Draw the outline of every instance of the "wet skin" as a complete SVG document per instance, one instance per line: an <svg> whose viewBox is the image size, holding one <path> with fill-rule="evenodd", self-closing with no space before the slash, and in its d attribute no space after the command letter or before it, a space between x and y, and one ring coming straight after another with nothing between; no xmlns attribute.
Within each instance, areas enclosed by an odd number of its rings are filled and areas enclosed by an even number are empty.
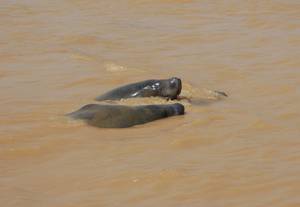
<svg viewBox="0 0 300 207"><path fill-rule="evenodd" d="M179 78L173 77L174 78L159 80L148 80L140 82L130 84L119 87L112 90L96 98L97 101L113 100L117 100L130 98L147 97L162 97L173 100L177 98L181 91L182 86L181 81Z"/></svg>
<svg viewBox="0 0 300 207"><path fill-rule="evenodd" d="M66 115L75 119L80 119L86 121L90 125L102 128L123 128L130 127L135 125L142 124L156 120L172 116L180 115L184 115L184 107L182 104L176 103L175 104L157 105L128 106L122 105L111 105L93 104L89 104L84 106L78 110Z"/></svg>

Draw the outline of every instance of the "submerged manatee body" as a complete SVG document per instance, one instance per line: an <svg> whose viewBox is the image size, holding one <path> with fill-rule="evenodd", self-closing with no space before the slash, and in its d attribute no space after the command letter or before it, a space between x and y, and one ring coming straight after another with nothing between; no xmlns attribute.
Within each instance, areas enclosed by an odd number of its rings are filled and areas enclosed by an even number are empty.
<svg viewBox="0 0 300 207"><path fill-rule="evenodd" d="M135 106L113 105L89 104L84 106L78 110L67 115L75 119L80 119L86 121L90 125L102 128L123 128L130 127L135 125L142 124L156 120L172 116L184 114L184 105L177 103L173 104L161 105L149 105Z"/></svg>
<svg viewBox="0 0 300 207"><path fill-rule="evenodd" d="M173 77L174 78L159 80L148 80L140 82L134 83L119 87L108 92L96 98L97 101L112 100L117 100L130 98L143 97L154 97L156 96L168 98L172 100L177 98L181 91L182 86L181 81L179 78Z"/></svg>

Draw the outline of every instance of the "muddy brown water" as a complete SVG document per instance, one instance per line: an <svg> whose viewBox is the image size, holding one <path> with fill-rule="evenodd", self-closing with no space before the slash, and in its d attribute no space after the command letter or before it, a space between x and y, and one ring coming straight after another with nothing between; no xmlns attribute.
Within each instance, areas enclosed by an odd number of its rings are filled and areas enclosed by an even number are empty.
<svg viewBox="0 0 300 207"><path fill-rule="evenodd" d="M0 7L0 198L1 206L20 206L24 207L43 206L180 206L233 207L273 206L292 207L300 206L300 51L300 2L295 0L242 1L144 0L97 1L63 0L42 1L34 0L18 1L2 0ZM63 115L93 101L95 97L110 89L123 84L153 78L168 78L173 76L180 77L184 83L184 93L194 99L192 103L184 102L187 114L126 129L98 129L67 119ZM226 100L206 102L211 96L208 92L215 89L227 92L229 96ZM166 103L159 99L142 99L120 103L127 104Z"/></svg>

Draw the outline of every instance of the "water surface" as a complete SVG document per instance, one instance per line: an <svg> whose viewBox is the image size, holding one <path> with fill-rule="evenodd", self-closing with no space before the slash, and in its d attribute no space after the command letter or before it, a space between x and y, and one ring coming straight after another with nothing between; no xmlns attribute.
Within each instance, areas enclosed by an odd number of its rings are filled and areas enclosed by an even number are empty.
<svg viewBox="0 0 300 207"><path fill-rule="evenodd" d="M295 0L242 1L168 0L126 0L100 1L60 0L44 1L32 0L20 1L2 0L0 8L0 85L1 91L0 116L0 203L4 206L73 206L205 206L209 207L300 206L300 127L300 3ZM100 129L66 119L63 115L93 101L96 96L119 85L152 78L168 78L173 76L180 77L185 83L183 92L195 98L193 103L185 103L187 115L158 121L126 129ZM209 98L209 94L193 92L215 89L229 93L229 98L206 105L201 101ZM126 104L165 103L161 100L153 99L125 102Z"/></svg>

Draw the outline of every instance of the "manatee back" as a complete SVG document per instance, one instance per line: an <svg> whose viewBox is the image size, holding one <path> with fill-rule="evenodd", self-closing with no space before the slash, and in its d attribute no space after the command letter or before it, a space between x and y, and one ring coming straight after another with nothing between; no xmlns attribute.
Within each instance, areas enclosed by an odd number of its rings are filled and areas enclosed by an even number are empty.
<svg viewBox="0 0 300 207"><path fill-rule="evenodd" d="M88 121L88 124L99 127L104 128L123 128L130 127L136 125L143 124L159 119L167 117L168 115L165 108L158 106L160 105L154 106L147 105L143 106L135 106L113 105L105 105L106 107L101 109L94 114L93 118Z"/></svg>
<svg viewBox="0 0 300 207"><path fill-rule="evenodd" d="M113 105L89 104L72 113L68 114L71 117L77 119L81 119L85 121L90 125L102 128L121 128L130 127L135 125L142 124L171 116L183 114L177 112L178 104L160 105L153 105L135 106ZM179 105L183 107L180 103Z"/></svg>
<svg viewBox="0 0 300 207"><path fill-rule="evenodd" d="M95 100L99 101L110 100L118 100L128 98L141 97L150 96L154 95L155 91L150 87L157 81L153 80L147 80L145 81L139 82L126 85L116 88L104 94L97 97L96 98Z"/></svg>
<svg viewBox="0 0 300 207"><path fill-rule="evenodd" d="M67 114L66 115L74 119L90 120L94 118L95 114L99 111L103 111L102 110L107 107L102 106L104 105L94 104L89 104L82 107L76 111L75 111L71 113Z"/></svg>

